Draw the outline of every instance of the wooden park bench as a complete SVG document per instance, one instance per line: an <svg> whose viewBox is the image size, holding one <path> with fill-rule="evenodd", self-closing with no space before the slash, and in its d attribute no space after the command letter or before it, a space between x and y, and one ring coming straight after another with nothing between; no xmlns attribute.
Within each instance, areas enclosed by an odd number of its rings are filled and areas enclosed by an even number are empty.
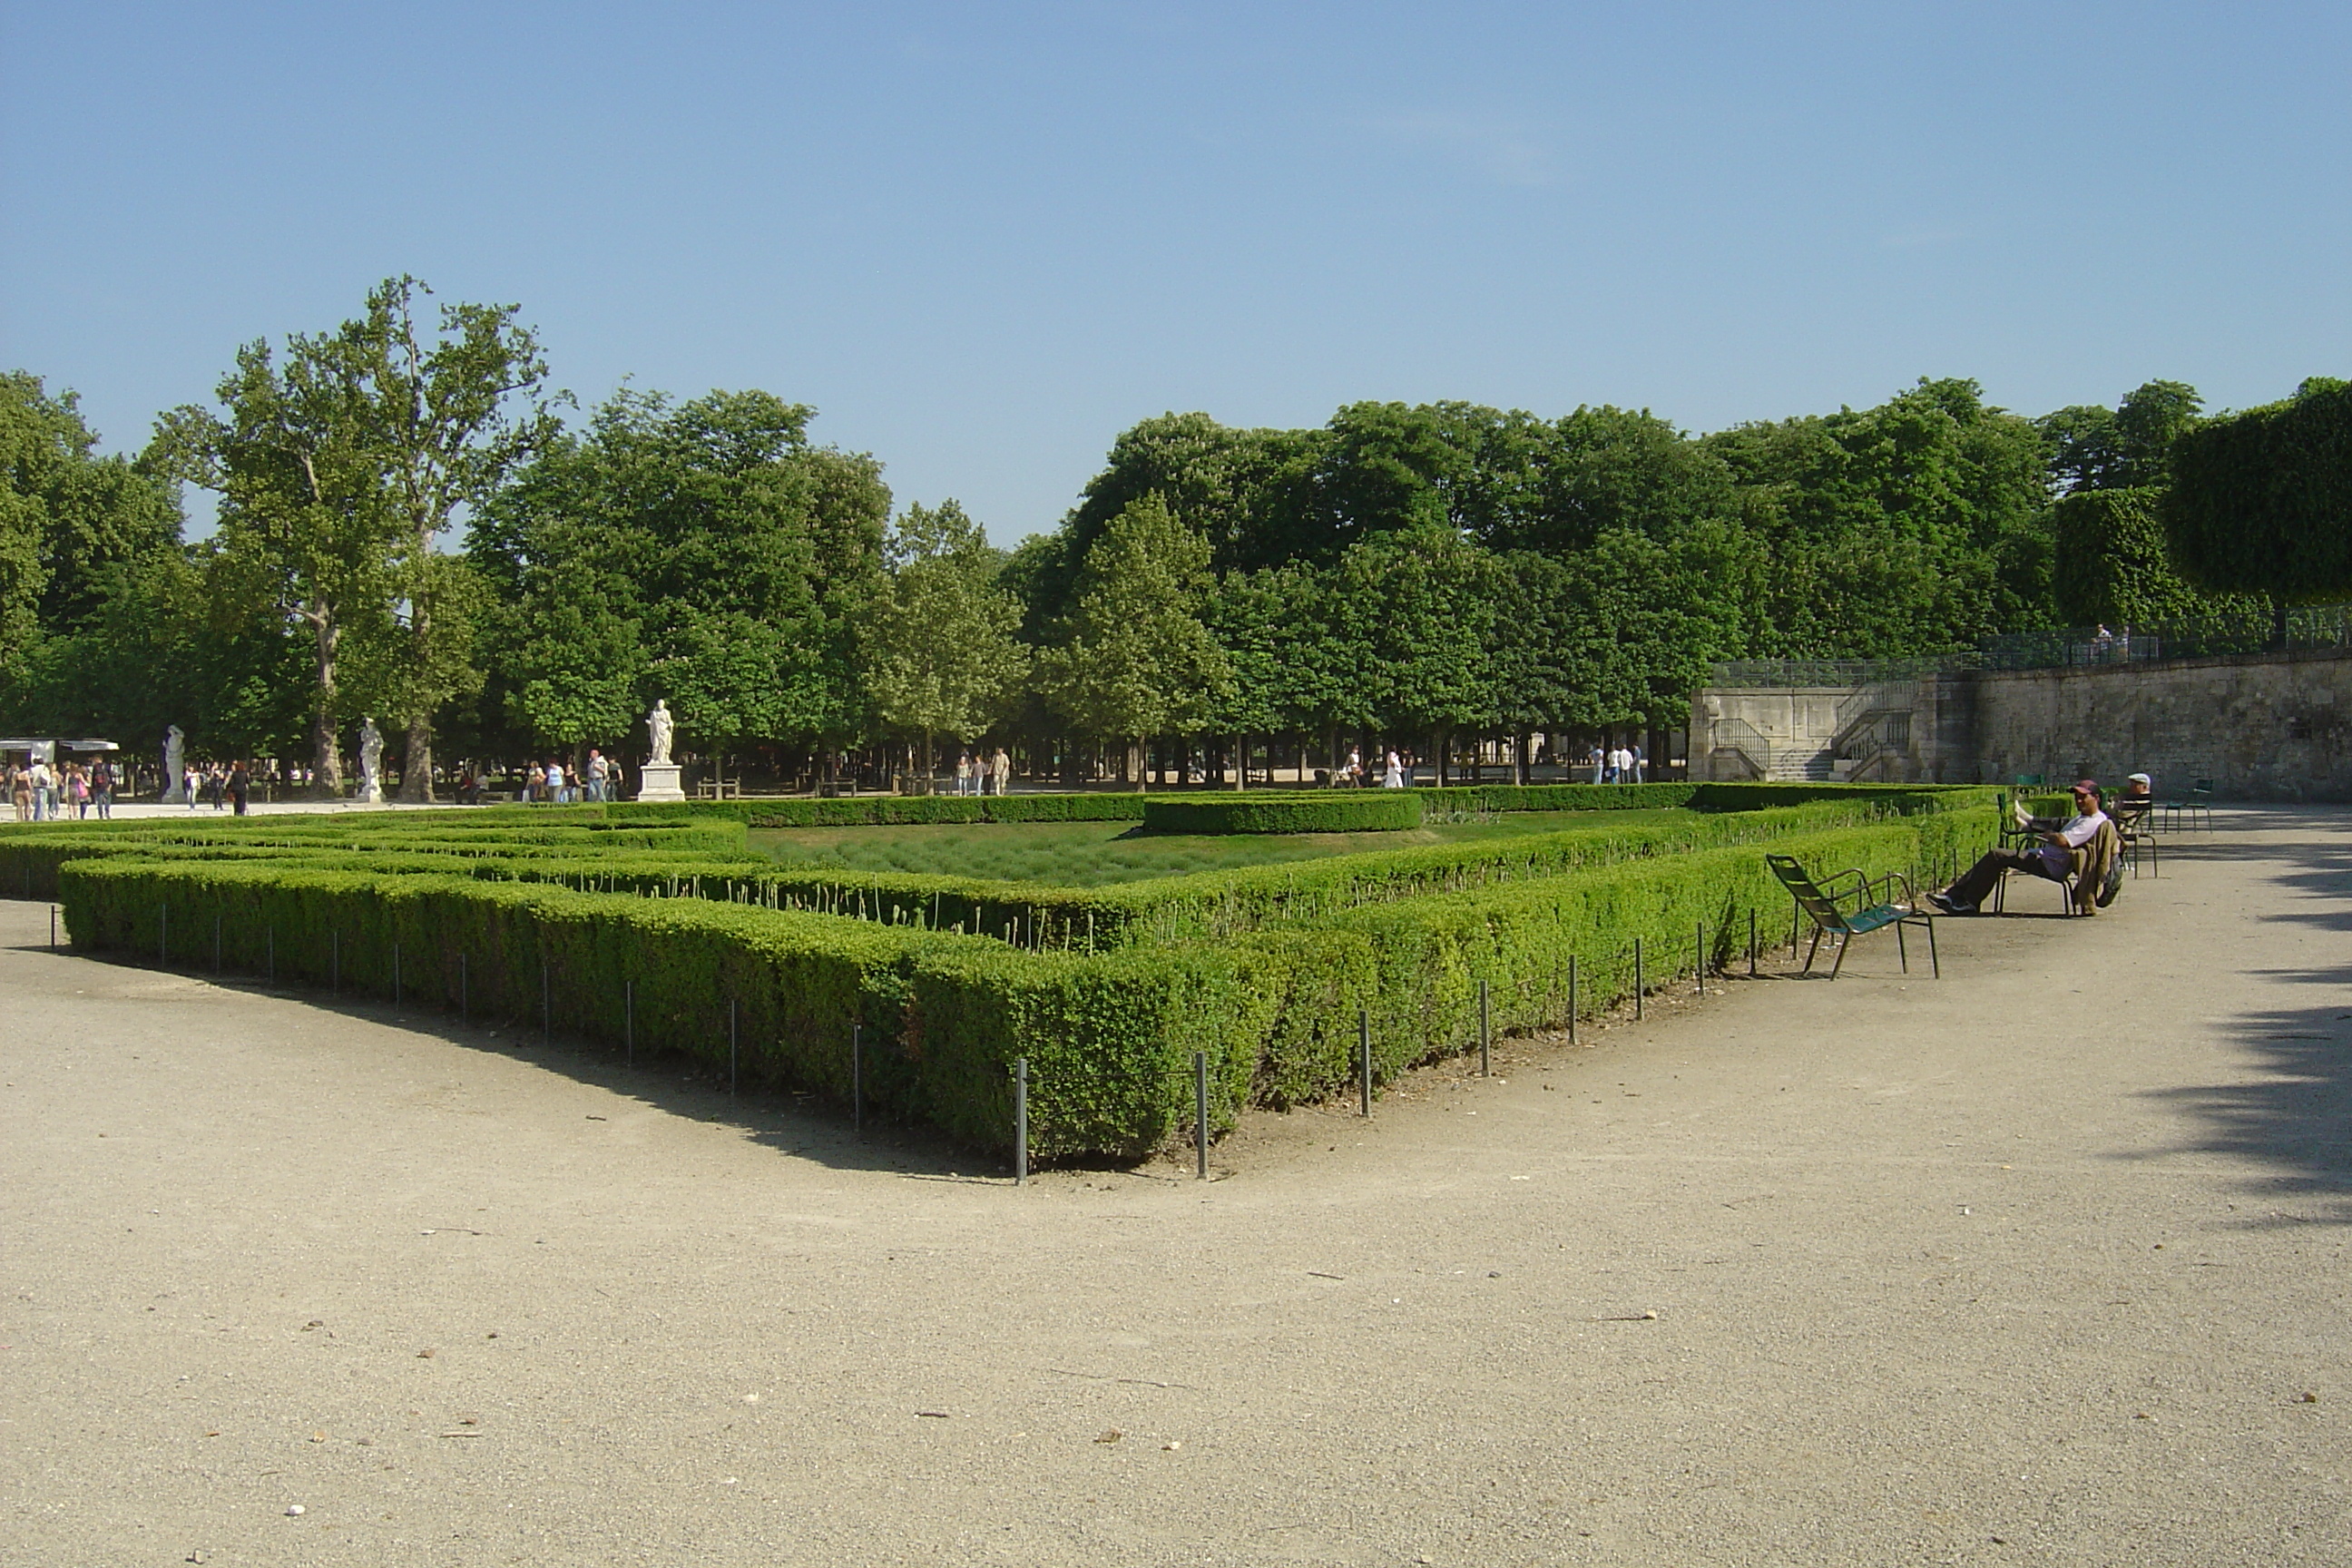
<svg viewBox="0 0 2352 1568"><path fill-rule="evenodd" d="M1915 922L1927 928L1934 976L1941 978L1932 914L1920 908L1908 876L1895 872L1873 880L1858 868L1843 871L1818 883L1796 858L1785 855L1767 854L1767 864L1815 926L1803 972L1809 973L1825 935L1837 938L1837 952L1830 978L1836 979L1853 938L1892 927L1895 931L1903 972L1908 973L1903 927ZM1893 896L1898 887L1904 895L1899 902Z"/></svg>

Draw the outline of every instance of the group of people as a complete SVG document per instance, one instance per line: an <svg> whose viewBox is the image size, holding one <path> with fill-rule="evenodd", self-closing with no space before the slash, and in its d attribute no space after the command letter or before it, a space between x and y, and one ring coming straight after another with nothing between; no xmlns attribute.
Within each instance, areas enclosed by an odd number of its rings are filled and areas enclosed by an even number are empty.
<svg viewBox="0 0 2352 1568"><path fill-rule="evenodd" d="M1380 767L1379 787L1399 789L1409 787L1412 775L1413 764L1409 753L1402 755L1395 748L1389 748ZM1341 771L1341 783L1348 786L1369 787L1375 782L1367 772L1360 749L1351 748L1347 761Z"/></svg>
<svg viewBox="0 0 2352 1568"><path fill-rule="evenodd" d="M2103 829L2110 830L2109 847L2112 855L2112 819L2106 812L2102 787L2095 780L2083 779L2071 787L2074 814L2062 821L2025 818L2018 823L2020 829L2035 833L2039 842L2026 847L1997 847L1985 853L1970 869L1942 890L1927 894L1928 901L1944 914L1975 915L2007 871L2014 870L2062 883L2073 877L2105 868L2093 866ZM2116 803L2117 814L2135 826L2145 818L2153 803L2152 780L2148 773L2134 773ZM2104 907L2112 898L2112 872L2101 876L2087 908Z"/></svg>
<svg viewBox="0 0 2352 1568"><path fill-rule="evenodd" d="M1629 747L1620 743L1604 751L1597 742L1589 752L1587 762L1592 772L1591 784L1634 784L1645 782L1647 757L1639 744Z"/></svg>
<svg viewBox="0 0 2352 1568"><path fill-rule="evenodd" d="M1013 763L1007 751L1000 745L992 753L983 752L977 755L967 750L960 753L955 771L956 795L1002 795L1009 793L1013 773Z"/></svg>
<svg viewBox="0 0 2352 1568"><path fill-rule="evenodd" d="M241 760L228 763L210 763L184 764L180 793L188 809L194 811L200 803L210 805L215 811L232 808L236 816L247 816L253 782L252 770Z"/></svg>
<svg viewBox="0 0 2352 1568"><path fill-rule="evenodd" d="M18 822L88 817L94 809L100 819L110 818L116 779L112 763L103 758L89 765L71 760L55 767L37 755L26 763L7 767L7 788Z"/></svg>
<svg viewBox="0 0 2352 1568"><path fill-rule="evenodd" d="M576 767L559 759L551 759L542 766L534 765L526 771L525 798L531 802L562 805L604 802L614 798L618 781L615 765L596 748L590 748L584 765ZM461 800L466 793L465 784L460 784ZM478 784L472 792L478 799Z"/></svg>

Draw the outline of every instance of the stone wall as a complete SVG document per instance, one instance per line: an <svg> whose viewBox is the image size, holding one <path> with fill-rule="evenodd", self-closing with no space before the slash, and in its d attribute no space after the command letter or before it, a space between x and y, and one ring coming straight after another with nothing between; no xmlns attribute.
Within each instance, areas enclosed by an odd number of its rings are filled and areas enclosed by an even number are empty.
<svg viewBox="0 0 2352 1568"><path fill-rule="evenodd" d="M2331 650L2014 671L1954 671L1906 681L1832 688L1705 688L1694 699L1690 757L1693 778L1794 776L2005 783L2021 774L2039 774L2053 784L2083 775L2116 783L2131 771L2151 773L2161 795L2209 778L2221 798L2275 801L2352 801L2352 650Z"/></svg>

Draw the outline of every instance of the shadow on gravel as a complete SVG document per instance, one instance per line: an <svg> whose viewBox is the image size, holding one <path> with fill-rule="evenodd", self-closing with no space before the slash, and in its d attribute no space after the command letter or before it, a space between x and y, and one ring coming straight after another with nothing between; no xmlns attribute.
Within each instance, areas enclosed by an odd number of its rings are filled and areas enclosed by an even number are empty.
<svg viewBox="0 0 2352 1568"><path fill-rule="evenodd" d="M2259 972L2289 985L2308 989L2309 999L2300 1005L2243 1014L2231 1026L2247 1064L2260 1075L2250 1081L2174 1087L2154 1096L2188 1111L2206 1129L2189 1147L2257 1161L2275 1172L2258 1187L2279 1199L2304 1199L2302 1212L2273 1211L2266 1223L2315 1222L2352 1226L2352 965L2313 970L2278 968ZM2260 814L2260 826L2278 833L2309 829L2307 842L2232 847L2226 832L2189 841L2177 852L2185 859L2259 861L2263 874L2247 881L2245 919L2306 926L2332 933L2352 931L2352 847L2342 838L2346 816L2270 807Z"/></svg>
<svg viewBox="0 0 2352 1568"><path fill-rule="evenodd" d="M118 954L65 951L64 954L142 973L199 981L228 990L299 1003L326 1014L404 1030L469 1050L496 1053L680 1118L735 1128L750 1142L786 1155L844 1170L898 1174L919 1180L1009 1185L1012 1157L961 1149L929 1128L879 1120L870 1110L863 1131L854 1128L849 1104L746 1077L731 1095L725 1068L680 1054L639 1052L632 1063L621 1049L558 1034L544 1041L535 1025L494 1021L467 1024L436 1009L395 1007L382 999L337 997L304 988L275 986L249 976L123 962ZM47 952L46 942L13 944L20 951Z"/></svg>

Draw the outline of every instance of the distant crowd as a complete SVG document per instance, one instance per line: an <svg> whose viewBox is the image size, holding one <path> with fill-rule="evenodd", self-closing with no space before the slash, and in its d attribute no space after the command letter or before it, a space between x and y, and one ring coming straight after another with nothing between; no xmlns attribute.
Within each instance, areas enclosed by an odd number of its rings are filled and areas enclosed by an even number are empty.
<svg viewBox="0 0 2352 1568"><path fill-rule="evenodd" d="M12 764L7 770L7 786L17 821L42 821L67 817L88 818L94 809L100 819L110 818L117 779L112 763L103 759L87 766L72 760L54 767L37 757L26 764Z"/></svg>

